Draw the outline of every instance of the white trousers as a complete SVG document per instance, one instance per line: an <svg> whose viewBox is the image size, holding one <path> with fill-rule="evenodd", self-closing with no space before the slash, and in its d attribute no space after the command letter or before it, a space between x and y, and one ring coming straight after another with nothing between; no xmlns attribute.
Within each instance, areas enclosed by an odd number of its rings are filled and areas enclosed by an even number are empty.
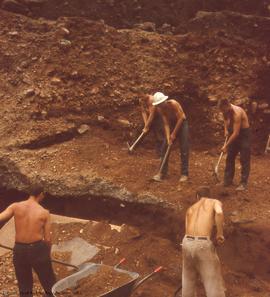
<svg viewBox="0 0 270 297"><path fill-rule="evenodd" d="M200 239L196 236L194 240L185 236L182 243L182 257L183 261L182 274L182 297L196 297L196 284L199 275L204 285L207 297L225 297L225 290L221 273L220 263L215 247L210 239Z"/></svg>

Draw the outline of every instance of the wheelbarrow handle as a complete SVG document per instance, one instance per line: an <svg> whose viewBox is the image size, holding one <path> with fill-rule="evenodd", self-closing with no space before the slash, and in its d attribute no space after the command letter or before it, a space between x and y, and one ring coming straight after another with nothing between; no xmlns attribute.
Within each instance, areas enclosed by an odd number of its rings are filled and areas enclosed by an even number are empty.
<svg viewBox="0 0 270 297"><path fill-rule="evenodd" d="M114 268L118 268L122 263L126 261L126 258L122 258L114 267Z"/></svg>
<svg viewBox="0 0 270 297"><path fill-rule="evenodd" d="M73 265L68 263L53 259L51 259L51 262L63 265L65 266L74 268L78 270L79 269L78 266ZM6 246L2 244L0 244L0 247L5 249L13 251L13 248Z"/></svg>
<svg viewBox="0 0 270 297"><path fill-rule="evenodd" d="M132 289L132 293L135 290L147 280L155 274L161 271L164 268L161 266L157 268L154 271L147 275L136 283L135 284Z"/></svg>

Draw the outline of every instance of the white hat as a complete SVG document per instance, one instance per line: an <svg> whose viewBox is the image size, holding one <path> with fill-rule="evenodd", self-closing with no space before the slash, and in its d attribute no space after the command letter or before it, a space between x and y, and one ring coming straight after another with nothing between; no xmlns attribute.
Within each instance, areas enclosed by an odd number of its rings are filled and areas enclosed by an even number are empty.
<svg viewBox="0 0 270 297"><path fill-rule="evenodd" d="M165 96L163 93L159 92L156 92L153 97L153 100L152 105L157 105L165 101L168 97L169 96Z"/></svg>

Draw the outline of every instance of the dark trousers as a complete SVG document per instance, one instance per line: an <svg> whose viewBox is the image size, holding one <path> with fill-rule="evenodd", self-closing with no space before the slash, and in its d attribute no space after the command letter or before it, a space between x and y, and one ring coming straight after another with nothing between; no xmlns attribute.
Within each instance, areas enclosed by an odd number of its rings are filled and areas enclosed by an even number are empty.
<svg viewBox="0 0 270 297"><path fill-rule="evenodd" d="M184 175L188 176L189 172L189 168L188 170L189 164L189 131L188 124L187 120L184 120L178 132L176 140L178 140L179 144L181 161L181 174ZM165 138L162 145L162 160L167 150L167 142L166 138ZM168 171L168 165L169 157L168 157L163 169L162 174L166 175Z"/></svg>
<svg viewBox="0 0 270 297"><path fill-rule="evenodd" d="M52 287L56 281L51 262L50 257L50 250L46 243L42 241L37 241L39 242L29 244L19 243L15 243L13 255L13 262L15 269L16 278L17 278L20 295L20 297L33 297L33 280L32 269L34 269L45 292L45 296L54 296L51 292Z"/></svg>
<svg viewBox="0 0 270 297"><path fill-rule="evenodd" d="M247 184L250 171L250 155L251 157L250 148L250 130L251 129L247 128L245 129L241 129L239 135L232 144L229 145L227 154L225 171L224 178L224 184L231 184L233 180L235 172L235 160L238 153L240 153L241 173L241 183L246 184Z"/></svg>

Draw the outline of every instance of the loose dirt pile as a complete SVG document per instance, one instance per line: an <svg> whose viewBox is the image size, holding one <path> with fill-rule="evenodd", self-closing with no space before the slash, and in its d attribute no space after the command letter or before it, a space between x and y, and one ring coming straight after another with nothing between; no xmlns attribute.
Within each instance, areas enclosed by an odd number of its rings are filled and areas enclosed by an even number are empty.
<svg viewBox="0 0 270 297"><path fill-rule="evenodd" d="M111 291L112 290L122 286L126 284L132 280L132 278L129 274L120 272L116 270L112 267L103 265L98 268L94 275L90 275L78 281L78 283L75 288L61 292L58 296L67 297L71 297L75 296L82 297L96 297L102 295Z"/></svg>

